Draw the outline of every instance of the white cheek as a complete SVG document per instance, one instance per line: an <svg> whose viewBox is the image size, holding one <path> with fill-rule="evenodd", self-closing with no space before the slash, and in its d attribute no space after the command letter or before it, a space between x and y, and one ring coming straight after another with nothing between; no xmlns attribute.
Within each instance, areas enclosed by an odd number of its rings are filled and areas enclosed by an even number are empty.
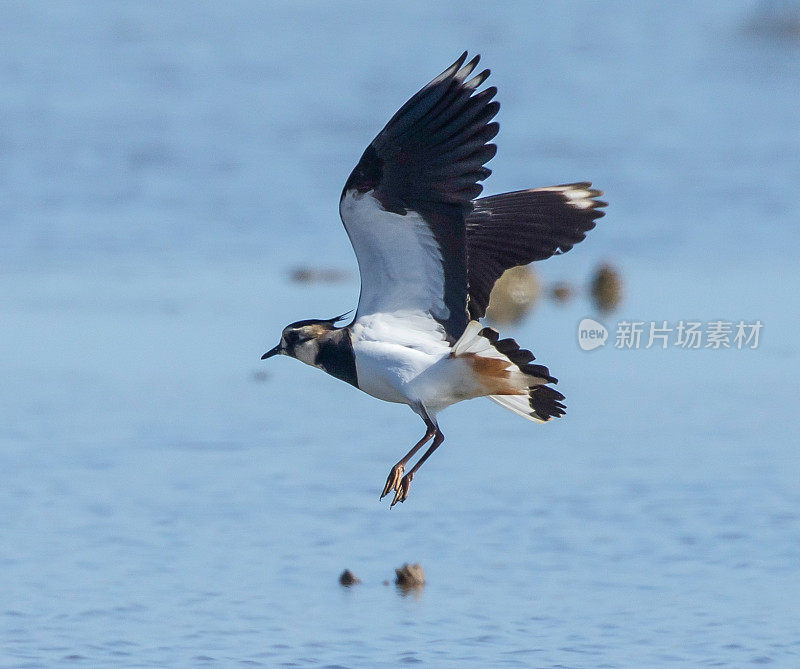
<svg viewBox="0 0 800 669"><path fill-rule="evenodd" d="M294 354L297 359L309 365L314 366L318 351L317 343L314 341L307 341L295 347Z"/></svg>

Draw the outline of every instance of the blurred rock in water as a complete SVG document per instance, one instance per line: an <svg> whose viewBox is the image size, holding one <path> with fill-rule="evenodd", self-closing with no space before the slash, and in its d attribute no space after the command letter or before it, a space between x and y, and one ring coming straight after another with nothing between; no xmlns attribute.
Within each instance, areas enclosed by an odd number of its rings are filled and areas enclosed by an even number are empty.
<svg viewBox="0 0 800 669"><path fill-rule="evenodd" d="M361 583L361 579L356 576L353 572L346 568L339 577L339 581L341 585L348 587L356 584Z"/></svg>
<svg viewBox="0 0 800 669"><path fill-rule="evenodd" d="M800 0L762 0L755 8L752 15L745 25L745 31L759 36L800 39Z"/></svg>
<svg viewBox="0 0 800 669"><path fill-rule="evenodd" d="M618 307L622 300L622 280L620 272L614 267L609 264L603 264L596 271L591 286L591 294L595 305L598 310L605 312L609 312L614 310Z"/></svg>
<svg viewBox="0 0 800 669"><path fill-rule="evenodd" d="M530 266L519 266L507 270L497 281L491 293L486 315L489 320L499 324L511 324L519 322L527 315L540 295L541 291L540 283L536 274Z"/></svg>
<svg viewBox="0 0 800 669"><path fill-rule="evenodd" d="M425 584L425 577L423 567L418 563L412 563L414 564L404 563L401 568L395 569L396 575L396 585L406 590L422 588Z"/></svg>
<svg viewBox="0 0 800 669"><path fill-rule="evenodd" d="M270 374L263 370L255 370L251 375L252 380L258 383L265 382L270 378Z"/></svg>
<svg viewBox="0 0 800 669"><path fill-rule="evenodd" d="M296 283L337 283L345 281L351 277L350 273L344 270L328 268L297 267L291 270L290 279Z"/></svg>
<svg viewBox="0 0 800 669"><path fill-rule="evenodd" d="M550 289L550 295L553 300L560 303L567 303L575 294L575 290L573 285L567 282L560 281L553 284Z"/></svg>

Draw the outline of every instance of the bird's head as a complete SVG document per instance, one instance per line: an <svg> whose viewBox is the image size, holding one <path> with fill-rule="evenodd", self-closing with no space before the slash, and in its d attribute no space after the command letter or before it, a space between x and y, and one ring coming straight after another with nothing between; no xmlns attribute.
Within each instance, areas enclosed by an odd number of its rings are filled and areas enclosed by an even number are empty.
<svg viewBox="0 0 800 669"><path fill-rule="evenodd" d="M314 366L320 349L320 343L328 333L337 330L336 322L342 319L346 314L330 319L312 319L299 321L286 326L283 330L279 344L264 354L261 359L267 359L276 355L284 355L295 358L307 364Z"/></svg>

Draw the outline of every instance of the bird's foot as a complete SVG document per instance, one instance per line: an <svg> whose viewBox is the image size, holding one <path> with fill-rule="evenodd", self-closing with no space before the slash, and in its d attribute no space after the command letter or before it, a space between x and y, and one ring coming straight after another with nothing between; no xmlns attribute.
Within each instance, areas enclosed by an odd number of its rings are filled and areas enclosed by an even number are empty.
<svg viewBox="0 0 800 669"><path fill-rule="evenodd" d="M402 463L398 463L391 470L380 498L381 500L392 490L398 491L404 472L404 466Z"/></svg>
<svg viewBox="0 0 800 669"><path fill-rule="evenodd" d="M413 473L410 472L404 476L400 482L396 490L395 496L390 506L390 508L399 502L403 502L407 499L409 492L411 482L413 478Z"/></svg>

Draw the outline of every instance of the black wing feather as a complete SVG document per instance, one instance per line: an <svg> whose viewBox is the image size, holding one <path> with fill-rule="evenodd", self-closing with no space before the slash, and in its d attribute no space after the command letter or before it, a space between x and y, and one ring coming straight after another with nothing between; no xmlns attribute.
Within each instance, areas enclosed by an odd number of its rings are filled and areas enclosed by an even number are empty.
<svg viewBox="0 0 800 669"><path fill-rule="evenodd" d="M467 303L467 264L465 218L472 210L472 201L483 191L480 183L492 172L483 165L495 155L496 147L488 142L497 135L499 124L490 121L499 111L499 104L491 101L497 90L493 86L477 94L478 88L491 73L487 69L470 78L481 57L476 56L466 64L466 51L459 59L404 104L367 148L345 185L343 195L352 190L364 193L371 190L383 209L403 216L409 211L418 212L431 229L441 251L445 283L445 300L450 316L443 324L449 337L456 339L462 334L468 322Z"/></svg>
<svg viewBox="0 0 800 669"><path fill-rule="evenodd" d="M595 221L605 213L599 209L607 204L597 199L603 192L592 188L590 183L585 182L539 189L531 189L476 199L466 221L466 238L468 253L469 313L472 320L484 316L494 282L509 268L548 258L555 254L565 253L585 238L587 232L595 227Z"/></svg>

